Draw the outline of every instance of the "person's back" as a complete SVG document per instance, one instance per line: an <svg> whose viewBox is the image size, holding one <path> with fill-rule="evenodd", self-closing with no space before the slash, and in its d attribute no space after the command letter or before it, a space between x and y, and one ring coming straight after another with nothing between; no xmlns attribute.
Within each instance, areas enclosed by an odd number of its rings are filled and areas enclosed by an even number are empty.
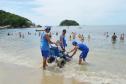
<svg viewBox="0 0 126 84"><path fill-rule="evenodd" d="M89 49L86 45L81 43L82 44L78 44L78 46L79 50L84 51L89 51Z"/></svg>
<svg viewBox="0 0 126 84"><path fill-rule="evenodd" d="M115 32L112 37L112 40L115 41L116 41L117 35L116 37Z"/></svg>

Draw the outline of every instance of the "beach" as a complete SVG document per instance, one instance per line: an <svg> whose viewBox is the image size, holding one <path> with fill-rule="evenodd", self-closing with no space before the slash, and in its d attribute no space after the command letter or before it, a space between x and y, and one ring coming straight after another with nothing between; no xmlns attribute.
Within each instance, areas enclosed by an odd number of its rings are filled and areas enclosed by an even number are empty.
<svg viewBox="0 0 126 84"><path fill-rule="evenodd" d="M41 78L41 73L36 69L29 68L22 66L20 66L13 64L0 63L0 67L1 65L0 70L0 84L18 84L16 83L21 84L30 84L28 83L33 84L37 84L35 83L40 84L41 84L40 81L37 81L41 79L40 76Z"/></svg>
<svg viewBox="0 0 126 84"><path fill-rule="evenodd" d="M125 57L126 51L125 53L126 47L126 41L120 41L118 36L122 33L126 33L125 27L116 27L121 29L113 31L113 27L98 27L84 26L82 27L52 27L52 38L53 40L57 40L62 31L62 29L67 29L67 32L66 37L68 45L66 50L68 51L72 48L71 41L69 41L69 36L71 32L75 32L75 30L77 34L84 34L85 38L84 43L89 46L90 50L86 60L87 60L87 64L79 65L78 64L78 57L80 53L81 52L77 52L77 54L73 57L72 61L67 63L64 67L65 68L58 68L55 63L51 64L48 64L47 70L43 70L41 66L42 62L42 58L40 50L40 39L39 32L35 32L36 28L16 29L1 29L0 32L0 80L0 84L52 84L125 84L126 80L126 55ZM118 37L117 41L113 44L111 40L112 35L115 31ZM109 32L109 37L104 36L104 32ZM24 35L20 37L19 33L20 31L22 35L23 34ZM88 37L89 33L91 37L89 41ZM58 36L54 34L58 31ZM100 28L104 28L104 30L100 30ZM9 32L9 37L8 35Z"/></svg>

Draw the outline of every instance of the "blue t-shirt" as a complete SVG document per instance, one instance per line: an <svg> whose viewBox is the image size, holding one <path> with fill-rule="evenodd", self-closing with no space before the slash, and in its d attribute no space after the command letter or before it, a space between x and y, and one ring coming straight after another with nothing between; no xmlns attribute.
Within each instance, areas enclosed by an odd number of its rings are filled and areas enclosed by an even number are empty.
<svg viewBox="0 0 126 84"><path fill-rule="evenodd" d="M79 50L83 52L88 52L89 50L89 48L84 44L78 44Z"/></svg>
<svg viewBox="0 0 126 84"><path fill-rule="evenodd" d="M41 49L44 51L49 51L49 44L45 36L46 34L47 33L43 32L41 34Z"/></svg>

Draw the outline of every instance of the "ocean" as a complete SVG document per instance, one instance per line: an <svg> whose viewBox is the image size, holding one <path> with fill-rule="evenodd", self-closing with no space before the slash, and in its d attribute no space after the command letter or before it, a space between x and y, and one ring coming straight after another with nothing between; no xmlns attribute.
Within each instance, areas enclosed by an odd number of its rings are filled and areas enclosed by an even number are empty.
<svg viewBox="0 0 126 84"><path fill-rule="evenodd" d="M51 31L52 33L52 40L54 40L54 41L59 39L59 35L61 34L63 29L67 29L66 37L67 43L68 45L66 50L68 51L73 48L72 47L71 42L73 42L69 40L69 37L72 32L76 32L77 36L79 34L83 34L85 38L84 43L84 44L88 45L88 46L90 50L86 60L87 60L88 64L80 65L78 65L78 60L80 52L76 52L78 53L73 57L72 61L66 64L64 68L60 69L55 66L52 64L49 65L47 69L48 73L60 74L67 78L74 78L80 81L84 81L89 83L90 84L125 84L126 82L126 26L121 26L117 25L119 26L78 26L64 27L54 26ZM16 64L16 65L34 68L38 68L38 67L42 61L42 58L40 50L40 39L39 32L34 31L37 29L42 29L40 28L26 28L22 29L18 28L20 29L0 29L0 63ZM113 43L111 39L111 37L115 31L117 37L117 41ZM124 33L125 37L124 41L120 40L120 34L121 34ZM108 32L109 37L106 37L105 33ZM22 36L20 36L19 32L21 32ZM58 35L54 34L58 31ZM90 35L90 39L88 39L88 35ZM76 36L78 42L80 42Z"/></svg>

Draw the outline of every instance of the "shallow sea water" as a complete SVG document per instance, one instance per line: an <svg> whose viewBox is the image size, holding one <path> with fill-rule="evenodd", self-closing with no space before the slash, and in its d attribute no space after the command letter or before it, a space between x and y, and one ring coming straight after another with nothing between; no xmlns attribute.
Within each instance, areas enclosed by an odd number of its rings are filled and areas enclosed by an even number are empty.
<svg viewBox="0 0 126 84"><path fill-rule="evenodd" d="M47 69L47 73L50 74L50 73L62 75L67 78L73 78L77 80L86 82L90 84L125 84L126 80L126 37L124 41L120 41L119 37L121 33L125 33L126 35L126 31L125 26L83 26L79 27L52 27L52 38L53 40L57 40L62 31L62 29L67 29L67 32L66 37L68 45L67 50L69 50L72 48L71 41L69 41L69 36L71 32L75 32L78 34L82 34L86 37L84 43L88 45L90 49L90 51L87 57L87 62L89 63L82 65L78 65L78 59L80 52L79 52L73 57L72 61L66 64L64 68L61 69L57 68L55 64L50 64L48 68ZM12 64L22 65L23 66L35 68L39 68L39 66L42 60L40 49L40 41L39 32L34 31L37 29L33 28L28 28L26 29L1 29L0 32L0 62ZM116 42L112 44L111 37L115 31L118 37ZM109 33L109 37L107 39L103 32L107 32ZM24 38L20 38L19 33L20 31L23 35L24 33ZM91 36L90 40L87 38L90 33L90 37ZM58 36L55 35L56 32L58 32ZM28 35L28 32L32 33L30 34L32 35ZM7 35L8 33L12 34L14 35Z"/></svg>

